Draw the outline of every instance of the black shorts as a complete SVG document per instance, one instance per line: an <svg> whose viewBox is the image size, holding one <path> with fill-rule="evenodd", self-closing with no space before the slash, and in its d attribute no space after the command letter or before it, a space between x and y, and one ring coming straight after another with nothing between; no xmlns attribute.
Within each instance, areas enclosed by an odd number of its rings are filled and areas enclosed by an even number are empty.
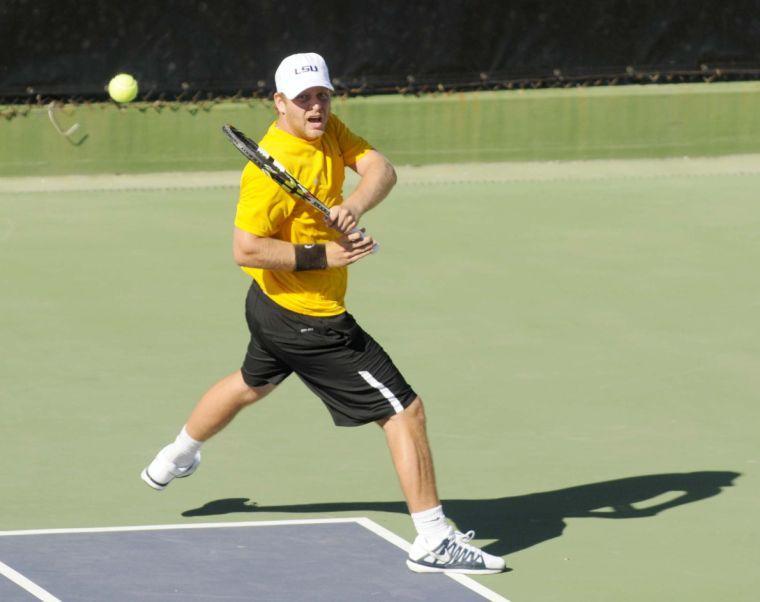
<svg viewBox="0 0 760 602"><path fill-rule="evenodd" d="M357 426L391 416L407 407L417 396L380 345L362 329L348 312L336 316L323 318L308 316L285 309L265 295L254 280L246 299L246 317L251 337L242 368L243 379L251 387L280 383L293 372L324 402L337 426Z"/></svg>

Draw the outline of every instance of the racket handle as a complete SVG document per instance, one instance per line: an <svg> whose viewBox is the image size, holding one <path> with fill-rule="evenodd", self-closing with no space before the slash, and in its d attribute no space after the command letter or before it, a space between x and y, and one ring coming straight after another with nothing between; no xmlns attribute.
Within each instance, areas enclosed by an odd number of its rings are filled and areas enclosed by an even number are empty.
<svg viewBox="0 0 760 602"><path fill-rule="evenodd" d="M356 227L350 231L351 234L355 233L359 233L362 239L364 238L364 234L361 230L360 228ZM379 243L375 242L372 248L372 249L371 253L374 254L378 252L380 248L380 247Z"/></svg>

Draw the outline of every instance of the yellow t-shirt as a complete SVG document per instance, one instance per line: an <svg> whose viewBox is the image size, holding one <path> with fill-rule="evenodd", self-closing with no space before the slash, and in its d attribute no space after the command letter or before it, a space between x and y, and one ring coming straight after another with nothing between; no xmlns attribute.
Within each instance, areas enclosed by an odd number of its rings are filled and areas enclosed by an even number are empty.
<svg viewBox="0 0 760 602"><path fill-rule="evenodd" d="M275 121L259 144L329 208L343 202L342 191L346 166L354 163L372 147L362 138L354 134L335 116L331 114L324 134L315 141L304 140L287 133L277 127ZM249 162L243 170L235 222L236 227L260 237L270 237L297 244L325 243L339 238L340 234L327 226L321 213L303 201L292 197L253 164ZM280 305L295 312L320 317L337 315L345 311L344 299L347 285L347 267L293 272L244 267L244 271L252 276L267 296Z"/></svg>

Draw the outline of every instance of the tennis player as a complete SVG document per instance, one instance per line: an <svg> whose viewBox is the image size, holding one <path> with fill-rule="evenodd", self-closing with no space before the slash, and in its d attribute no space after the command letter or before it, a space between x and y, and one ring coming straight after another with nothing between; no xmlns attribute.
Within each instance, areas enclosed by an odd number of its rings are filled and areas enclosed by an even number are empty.
<svg viewBox="0 0 760 602"><path fill-rule="evenodd" d="M374 422L382 428L418 535L406 561L411 570L421 572L498 573L506 568L503 559L485 553L469 543L475 533L456 531L445 517L437 491L422 402L380 345L366 333L346 309L347 266L370 256L374 242L371 236L352 231L363 215L383 200L396 183L396 173L385 157L331 113L331 84L325 60L315 53L288 55L275 73L277 118L259 144L331 209L328 220L307 204L295 199L249 162L243 170L234 228L233 252L235 260L253 279L246 300L246 317L251 339L241 368L212 386L197 404L175 441L163 448L140 476L152 488L162 490L175 478L191 476L201 461L201 445L228 424L241 409L264 398L293 372L323 401L337 426L356 426ZM360 183L344 200L342 193L346 166L360 174Z"/></svg>

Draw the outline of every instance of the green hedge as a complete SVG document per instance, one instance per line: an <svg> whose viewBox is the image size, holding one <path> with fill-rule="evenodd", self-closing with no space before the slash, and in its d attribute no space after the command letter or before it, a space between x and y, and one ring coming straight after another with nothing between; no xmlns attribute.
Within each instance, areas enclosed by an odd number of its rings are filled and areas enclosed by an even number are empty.
<svg viewBox="0 0 760 602"><path fill-rule="evenodd" d="M334 100L334 112L398 164L688 156L703 156L760 152L760 82L634 86L462 93L421 96L385 96ZM241 159L219 130L228 121L254 137L260 137L274 116L270 102L257 100L200 104L168 104L134 103L120 108L110 103L59 106L53 114L63 131L78 122L80 128L67 138L56 132L45 107L1 107L0 175L42 175L88 173L120 173L238 169Z"/></svg>

